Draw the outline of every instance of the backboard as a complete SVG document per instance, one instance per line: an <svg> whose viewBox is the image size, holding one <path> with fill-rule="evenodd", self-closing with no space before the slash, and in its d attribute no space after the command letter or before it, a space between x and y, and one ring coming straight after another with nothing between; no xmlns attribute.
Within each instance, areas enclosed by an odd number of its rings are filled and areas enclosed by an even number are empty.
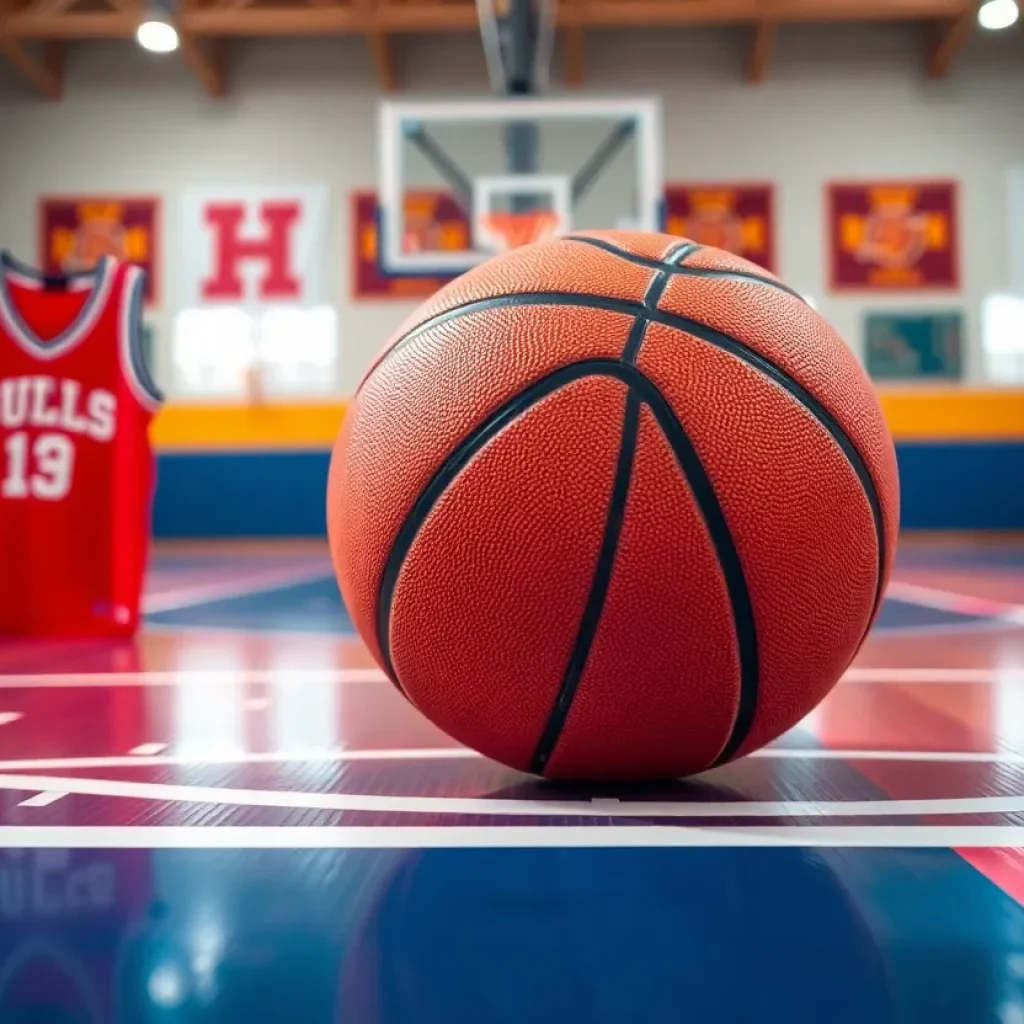
<svg viewBox="0 0 1024 1024"><path fill-rule="evenodd" d="M661 227L663 195L660 104L656 98L605 97L563 98L508 97L477 100L385 101L380 108L380 250L382 270L392 274L458 274L503 248L574 230L623 227L657 230ZM444 197L430 208L447 208L449 215L445 225L435 225L411 197Z"/></svg>

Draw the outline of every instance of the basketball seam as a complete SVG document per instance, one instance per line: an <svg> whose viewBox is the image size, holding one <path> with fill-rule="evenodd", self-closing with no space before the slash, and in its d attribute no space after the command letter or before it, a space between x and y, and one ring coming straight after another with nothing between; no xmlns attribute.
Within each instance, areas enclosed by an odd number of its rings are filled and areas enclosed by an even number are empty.
<svg viewBox="0 0 1024 1024"><path fill-rule="evenodd" d="M656 310L670 278L669 272L677 261L682 261L698 247L692 243L684 242L672 247L660 269L653 275L645 292L642 304L644 309L637 314L621 357L626 362L635 364L650 321L647 312Z"/></svg>
<svg viewBox="0 0 1024 1024"><path fill-rule="evenodd" d="M658 270L670 275L688 276L707 279L732 280L759 283L790 295L806 305L807 301L802 295L781 282L752 273L741 271L725 271L687 266L681 263L673 264L636 255L600 240L577 236L564 236L563 240L589 245L635 264ZM365 374L356 389L357 395L379 366L406 340L415 335L424 327L436 321L433 317L414 327L394 342L391 347L381 354ZM689 248L683 257L687 258L704 247L688 241ZM465 306L456 306L450 312Z"/></svg>
<svg viewBox="0 0 1024 1024"><path fill-rule="evenodd" d="M639 402L630 390L627 396L623 427L605 528L598 559L576 638L557 698L540 737L529 768L541 775L557 744L571 708L596 634L615 563L636 449L639 414ZM683 242L674 245L665 260L665 267L652 275L643 299L644 309L656 309L669 279L666 269L696 248L692 243ZM621 356L623 362L634 364L650 321L645 315L637 314Z"/></svg>
<svg viewBox="0 0 1024 1024"><path fill-rule="evenodd" d="M756 709L759 668L759 656L753 607L736 546L711 481L674 410L655 383L635 367L615 359L597 358L561 366L512 397L480 424L452 450L418 496L397 533L379 582L376 623L377 642L389 674L403 690L391 656L390 623L394 592L402 566L422 526L445 491L484 446L514 420L566 384L591 376L607 376L626 384L629 396L638 391L637 406L645 405L651 410L675 457L702 516L725 582L736 637L740 669L740 693L733 724L719 760L741 744ZM617 547L619 524L614 524L610 508L598 564L606 547ZM604 594L596 594L592 583L590 600L603 606ZM596 630L602 608L597 606L592 627ZM606 555L609 580L612 562ZM555 716L551 713L544 733ZM629 478L622 485L628 489Z"/></svg>
<svg viewBox="0 0 1024 1024"><path fill-rule="evenodd" d="M559 740L579 686L599 625L614 568L634 464L641 402L627 385L627 392L622 433L604 531L590 588L573 647L556 700L543 728L530 764L530 771L542 774Z"/></svg>
<svg viewBox="0 0 1024 1024"><path fill-rule="evenodd" d="M689 276L701 278L746 281L762 284L788 294L806 304L806 299L798 292L779 281L749 271L735 270L722 270L674 264L632 253L605 241L584 236L568 235L560 240L585 244L617 256L631 263L660 270L674 276ZM696 243L690 242L691 250L684 258L706 248Z"/></svg>
<svg viewBox="0 0 1024 1024"><path fill-rule="evenodd" d="M817 420L840 448L861 484L869 505L875 528L878 553L878 568L871 622L880 604L886 568L885 533L877 487L863 456L835 418L818 399L782 369L738 339L700 322L663 309L647 309L642 303L605 296L566 292L524 292L473 300L431 317L399 339L378 363L424 332L438 325L484 310L536 305L571 306L644 317L654 322L678 329L733 355L773 381L794 398Z"/></svg>

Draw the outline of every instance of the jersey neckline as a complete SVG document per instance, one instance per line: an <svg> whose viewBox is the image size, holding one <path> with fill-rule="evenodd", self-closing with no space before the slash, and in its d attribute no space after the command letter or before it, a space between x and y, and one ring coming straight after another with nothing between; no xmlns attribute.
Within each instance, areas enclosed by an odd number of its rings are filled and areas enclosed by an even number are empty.
<svg viewBox="0 0 1024 1024"><path fill-rule="evenodd" d="M93 328L103 309L112 283L114 263L108 256L101 257L93 270L66 274L70 287L79 290L89 287L89 295L78 314L70 325L52 339L46 341L35 334L25 322L9 291L9 278L17 278L19 286L39 291L43 286L47 275L19 261L9 251L1 251L0 256L0 322L19 346L34 357L49 360L64 354L80 342L85 335Z"/></svg>

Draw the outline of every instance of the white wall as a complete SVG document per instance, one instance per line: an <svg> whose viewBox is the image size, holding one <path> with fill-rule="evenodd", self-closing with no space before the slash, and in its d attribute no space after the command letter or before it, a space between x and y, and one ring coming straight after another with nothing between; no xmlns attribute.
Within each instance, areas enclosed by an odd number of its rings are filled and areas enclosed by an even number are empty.
<svg viewBox="0 0 1024 1024"><path fill-rule="evenodd" d="M978 309L984 294L1008 286L1005 185L1007 166L1024 163L1024 38L1019 34L975 40L946 82L929 82L924 75L917 27L784 29L769 80L759 87L745 85L739 76L745 36L738 30L594 33L588 50L589 85L598 90L660 91L664 98L668 179L768 179L778 183L780 272L792 285L810 295L856 349L860 344L862 300L827 296L822 187L828 179L844 177L935 176L962 180L963 293L949 297L907 296L871 301L871 307L964 307L971 345L967 371L978 379ZM374 184L376 92L372 67L361 39L234 44L229 99L209 101L176 58L154 58L127 44L90 44L72 53L66 100L54 106L35 98L8 74L0 74L0 244L34 259L36 196L43 192L121 191L162 194L166 200L164 266L172 266L175 238L174 205L182 189L190 185L327 181L336 192L330 277L339 309L343 351L340 390L350 392L369 359L409 307L401 303L352 303L348 297L348 193ZM482 54L471 36L399 41L404 87L419 93L482 92L486 87ZM162 310L155 320L159 338L168 338L169 324Z"/></svg>

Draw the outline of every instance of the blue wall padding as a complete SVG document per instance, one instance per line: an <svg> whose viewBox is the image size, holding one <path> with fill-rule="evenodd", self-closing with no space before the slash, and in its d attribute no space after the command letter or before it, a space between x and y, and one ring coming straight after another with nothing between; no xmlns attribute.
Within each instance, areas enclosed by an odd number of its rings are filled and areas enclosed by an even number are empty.
<svg viewBox="0 0 1024 1024"><path fill-rule="evenodd" d="M157 458L157 486L154 505L154 534L158 537L229 537L324 536L326 529L326 484L330 455L329 451L161 453Z"/></svg>
<svg viewBox="0 0 1024 1024"><path fill-rule="evenodd" d="M158 484L155 501L154 530L157 537L225 537L322 536L325 531L325 494L329 451L291 451L162 453L158 458ZM897 444L902 492L902 528L921 530L1024 530L1024 441L1007 442L905 443Z"/></svg>
<svg viewBox="0 0 1024 1024"><path fill-rule="evenodd" d="M1006 442L914 443L904 442L897 445L902 499L901 525L906 530L982 530L1005 531L1024 530L1024 441Z"/></svg>

